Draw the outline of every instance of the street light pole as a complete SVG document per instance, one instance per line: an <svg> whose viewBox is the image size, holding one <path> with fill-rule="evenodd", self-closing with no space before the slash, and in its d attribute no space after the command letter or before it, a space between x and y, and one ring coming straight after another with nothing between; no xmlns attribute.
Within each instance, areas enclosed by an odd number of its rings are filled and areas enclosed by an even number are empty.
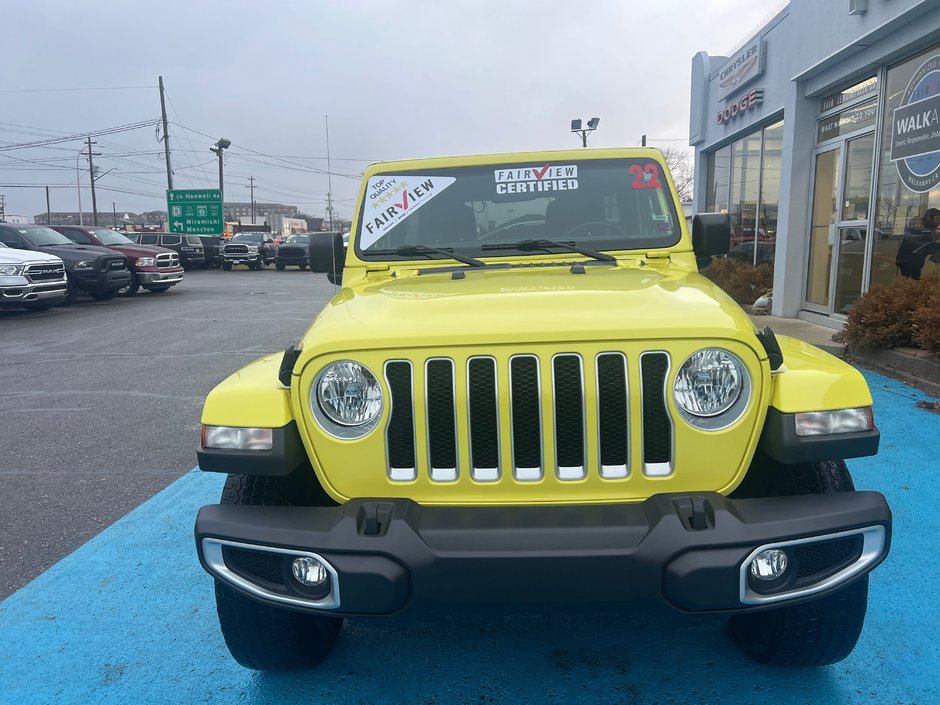
<svg viewBox="0 0 940 705"><path fill-rule="evenodd" d="M599 123L599 117L593 117L587 121L587 128L582 128L582 119L575 119L571 120L571 132L580 134L582 141L582 147L587 148L587 137L588 133L593 132L597 127Z"/></svg>
<svg viewBox="0 0 940 705"><path fill-rule="evenodd" d="M87 139L89 168L90 174L91 193L93 212L93 223L96 227L98 225L98 221L96 204L95 181L95 172L93 162L93 156L92 145L93 143L90 136Z"/></svg>

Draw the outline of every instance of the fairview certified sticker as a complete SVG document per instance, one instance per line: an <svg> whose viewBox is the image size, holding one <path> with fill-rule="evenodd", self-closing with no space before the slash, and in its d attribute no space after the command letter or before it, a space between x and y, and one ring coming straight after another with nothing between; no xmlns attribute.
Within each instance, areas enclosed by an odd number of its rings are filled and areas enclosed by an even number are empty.
<svg viewBox="0 0 940 705"><path fill-rule="evenodd" d="M504 194L576 190L578 186L578 174L576 165L557 165L546 164L535 167L503 168L495 170L496 194Z"/></svg>
<svg viewBox="0 0 940 705"><path fill-rule="evenodd" d="M454 183L456 179L452 177L409 175L408 176L384 175L370 178L366 188L366 206L363 218L363 228L360 234L360 247L365 250L377 242L380 238L410 215Z"/></svg>

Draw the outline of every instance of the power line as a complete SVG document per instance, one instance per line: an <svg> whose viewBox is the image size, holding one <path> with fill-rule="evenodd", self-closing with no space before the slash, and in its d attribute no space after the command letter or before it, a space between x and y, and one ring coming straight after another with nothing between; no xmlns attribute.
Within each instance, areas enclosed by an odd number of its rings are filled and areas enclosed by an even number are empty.
<svg viewBox="0 0 940 705"><path fill-rule="evenodd" d="M144 121L77 134L73 134L46 140L0 146L0 151L5 151L44 146L50 144L57 144L68 141L83 140L89 137L95 137L129 131L152 126L157 124L160 120L155 120Z"/></svg>
<svg viewBox="0 0 940 705"><path fill-rule="evenodd" d="M0 93L30 93L53 92L75 92L98 91L126 90L151 89L155 86L112 86L110 87L90 87L86 88L82 87L43 88L31 89L6 89L0 90Z"/></svg>

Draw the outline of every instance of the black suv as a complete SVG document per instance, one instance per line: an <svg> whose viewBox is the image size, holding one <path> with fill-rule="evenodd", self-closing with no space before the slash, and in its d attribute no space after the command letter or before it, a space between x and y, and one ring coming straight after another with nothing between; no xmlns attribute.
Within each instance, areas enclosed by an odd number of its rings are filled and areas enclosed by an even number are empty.
<svg viewBox="0 0 940 705"><path fill-rule="evenodd" d="M277 248L275 260L276 270L283 271L286 266L298 266L300 270L305 270L309 264L308 254L310 233L297 233L288 237L288 239Z"/></svg>
<svg viewBox="0 0 940 705"><path fill-rule="evenodd" d="M224 241L222 237L217 235L212 235L204 236L200 235L199 238L203 245L204 250L205 264L205 268L217 268L222 265L221 248Z"/></svg>
<svg viewBox="0 0 940 705"><path fill-rule="evenodd" d="M67 303L74 302L79 292L84 291L96 299L105 300L113 298L118 290L131 284L131 274L127 266L127 258L122 254L104 247L76 244L62 234L42 225L22 224L0 224L0 242L11 248L48 253L60 257L65 265L68 280Z"/></svg>
<svg viewBox="0 0 940 705"><path fill-rule="evenodd" d="M156 233L141 233L137 243L144 245L156 245L170 249L178 253L180 257L180 263L185 270L203 266L206 263L203 244L199 237L195 235L183 235L175 233L158 232Z"/></svg>

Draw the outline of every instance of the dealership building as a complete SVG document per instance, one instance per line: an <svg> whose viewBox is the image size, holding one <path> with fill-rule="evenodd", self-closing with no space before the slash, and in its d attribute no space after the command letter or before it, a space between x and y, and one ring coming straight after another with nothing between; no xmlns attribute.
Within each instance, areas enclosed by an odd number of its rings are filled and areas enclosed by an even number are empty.
<svg viewBox="0 0 940 705"><path fill-rule="evenodd" d="M840 326L853 302L873 285L940 269L940 241L930 225L929 208L940 208L940 1L928 0L792 0L731 56L711 56L701 51L692 60L690 139L696 158L695 212L728 212L732 223L732 257L755 263L771 263L774 268L773 314Z"/></svg>

